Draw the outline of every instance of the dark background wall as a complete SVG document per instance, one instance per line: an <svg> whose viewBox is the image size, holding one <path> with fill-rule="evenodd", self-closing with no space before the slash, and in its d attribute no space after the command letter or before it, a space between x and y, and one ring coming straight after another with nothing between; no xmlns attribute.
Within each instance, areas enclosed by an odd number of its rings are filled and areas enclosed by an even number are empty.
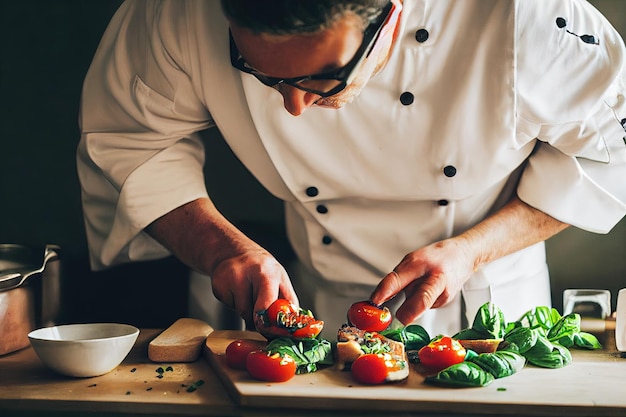
<svg viewBox="0 0 626 417"><path fill-rule="evenodd" d="M82 80L105 27L121 0L21 0L0 3L2 50L0 61L0 90L2 99L0 117L0 243L57 244L61 246L64 270L63 297L64 308L63 321L123 321L146 327L161 327L186 314L187 269L174 259L128 265L97 273L89 269L80 202L80 191L75 169L75 149L78 139L77 114ZM611 289L615 295L619 288L626 287L626 222L622 221L614 231L604 237L570 229L548 242L550 262L553 273L554 304L560 309L562 289L570 287L597 287ZM266 193L230 153L217 132L208 132L209 163L221 166L229 184L221 185L209 178L208 186L218 205L231 219L282 257L292 256L284 246L281 204ZM625 16L622 0L600 0L594 2L624 34Z"/></svg>

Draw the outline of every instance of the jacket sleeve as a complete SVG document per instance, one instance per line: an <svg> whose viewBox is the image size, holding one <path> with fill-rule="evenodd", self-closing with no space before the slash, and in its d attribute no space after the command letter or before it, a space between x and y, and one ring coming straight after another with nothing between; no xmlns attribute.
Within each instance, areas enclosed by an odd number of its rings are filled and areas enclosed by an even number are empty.
<svg viewBox="0 0 626 417"><path fill-rule="evenodd" d="M626 214L626 76L624 43L620 36L602 15L587 2L575 0L549 1L523 0L517 4L517 133L520 144L537 138L535 150L529 159L518 186L518 196L527 203L564 222L585 230L600 233L608 233Z"/></svg>
<svg viewBox="0 0 626 417"><path fill-rule="evenodd" d="M204 149L197 132L211 126L213 121L186 74L184 60L177 59L185 52L185 2L129 1L122 4L110 23L98 48L84 82L79 120L81 136L77 151L77 168L81 185L83 209L92 269L96 270L127 261L154 259L169 253L143 231L146 226L168 212L186 203L207 195L203 173Z"/></svg>

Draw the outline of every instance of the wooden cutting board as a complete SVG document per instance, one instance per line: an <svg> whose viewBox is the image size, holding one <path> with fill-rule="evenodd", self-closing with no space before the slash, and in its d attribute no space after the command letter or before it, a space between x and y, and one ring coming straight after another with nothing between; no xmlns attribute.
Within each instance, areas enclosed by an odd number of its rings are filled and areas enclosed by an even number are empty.
<svg viewBox="0 0 626 417"><path fill-rule="evenodd" d="M349 372L340 371L330 367L311 374L297 375L289 381L282 383L271 383L254 380L244 371L233 370L226 365L224 353L229 343L240 338L263 339L259 334L249 332L215 330L206 339L205 355L221 380L236 402L245 407L302 408L372 412L373 411L408 412L417 410L421 412L462 413L513 415L626 416L626 360L613 350L593 351L583 351L573 350L574 360L571 365L560 369L544 369L528 365L521 371L509 377L496 380L488 387L456 389L431 386L423 383L424 378L414 366L407 381L380 386L364 386L353 381Z"/></svg>

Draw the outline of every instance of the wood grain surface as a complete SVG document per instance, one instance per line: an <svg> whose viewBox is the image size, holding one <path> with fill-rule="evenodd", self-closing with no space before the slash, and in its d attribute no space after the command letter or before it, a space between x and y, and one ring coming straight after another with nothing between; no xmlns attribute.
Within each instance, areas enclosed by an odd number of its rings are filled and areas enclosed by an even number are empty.
<svg viewBox="0 0 626 417"><path fill-rule="evenodd" d="M349 374L329 368L309 375L297 375L288 383L274 384L252 380L244 371L233 371L225 366L223 353L229 342L242 337L260 338L259 334L216 330L205 340L205 357L190 363L153 363L147 356L148 343L161 333L162 329L142 329L134 348L121 365L106 375L92 378L71 378L56 374L45 367L30 347L0 357L0 417L44 417L177 416L315 417L341 416L378 417L439 416L453 417L485 415L548 416L626 416L626 360L615 351L613 339L606 342L607 350L590 352L574 351L574 364L559 370L528 367L516 375L499 380L486 388L448 389L424 385L418 372L412 372L408 380L398 384L373 387L361 386L353 382ZM205 381L196 391L187 392L187 388L199 380ZM173 369L160 374L156 369L169 367Z"/></svg>
<svg viewBox="0 0 626 417"><path fill-rule="evenodd" d="M167 362L171 363L186 362L193 362L199 359L202 353L205 343L206 338L214 329L203 321L192 318L180 318L151 341L148 346L148 356L151 361L162 363Z"/></svg>
<svg viewBox="0 0 626 417"><path fill-rule="evenodd" d="M124 362L108 374L91 378L76 378L66 377L55 373L44 366L30 347L0 358L0 416L19 415L27 411L31 413L39 411L47 415L54 413L69 412L85 415L96 413L132 415L137 414L160 415L200 415L213 416L236 415L234 404L204 358L192 363L179 363L163 364L150 361L147 355L147 345L161 330L142 330L134 347ZM192 392L187 392L187 388L199 380L203 380L204 384ZM159 374L157 368L166 368L170 365L172 369Z"/></svg>
<svg viewBox="0 0 626 417"><path fill-rule="evenodd" d="M626 416L626 360L610 347L601 351L588 351L572 350L574 358L572 365L559 369L545 369L528 365L521 371L509 377L496 380L488 387L459 389L436 387L422 383L424 379L413 365L408 381L380 386L363 386L353 381L349 373L331 368L327 368L311 374L299 375L284 383L270 383L253 380L245 371L232 370L225 365L224 350L231 341L241 338L258 338L257 333L229 331L214 331L207 339L206 355L215 371L238 404L245 407L256 408L260 407L318 409L370 412L375 409L390 413L415 411L458 414L469 413L474 414L570 416Z"/></svg>

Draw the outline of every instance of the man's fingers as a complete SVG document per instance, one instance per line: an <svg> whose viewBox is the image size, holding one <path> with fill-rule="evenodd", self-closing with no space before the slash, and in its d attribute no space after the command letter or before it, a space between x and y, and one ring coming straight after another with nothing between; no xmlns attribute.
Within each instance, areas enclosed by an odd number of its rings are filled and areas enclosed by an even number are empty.
<svg viewBox="0 0 626 417"><path fill-rule="evenodd" d="M443 280L439 279L435 276L431 276L413 282L405 288L406 300L396 312L396 318L401 322L407 324L412 322L423 314L427 310L433 307L445 289L445 284Z"/></svg>
<svg viewBox="0 0 626 417"><path fill-rule="evenodd" d="M300 307L299 301L298 297L288 276L285 273L285 277L282 281L279 290L279 294L280 298L286 299L296 306Z"/></svg>
<svg viewBox="0 0 626 417"><path fill-rule="evenodd" d="M370 298L373 303L380 305L391 299L401 291L403 290L410 280L408 280L405 283L399 273L394 270L385 276L378 285L372 294Z"/></svg>
<svg viewBox="0 0 626 417"><path fill-rule="evenodd" d="M252 301L254 304L254 312L259 312L267 309L278 297L279 291L278 286L274 285L268 280L264 279L259 281L253 291L256 294L253 294L254 299Z"/></svg>
<svg viewBox="0 0 626 417"><path fill-rule="evenodd" d="M279 298L284 298L299 306L298 298L287 273L282 266L277 268L272 268L263 279L253 281L257 285L253 288L254 306L254 313L265 310Z"/></svg>

